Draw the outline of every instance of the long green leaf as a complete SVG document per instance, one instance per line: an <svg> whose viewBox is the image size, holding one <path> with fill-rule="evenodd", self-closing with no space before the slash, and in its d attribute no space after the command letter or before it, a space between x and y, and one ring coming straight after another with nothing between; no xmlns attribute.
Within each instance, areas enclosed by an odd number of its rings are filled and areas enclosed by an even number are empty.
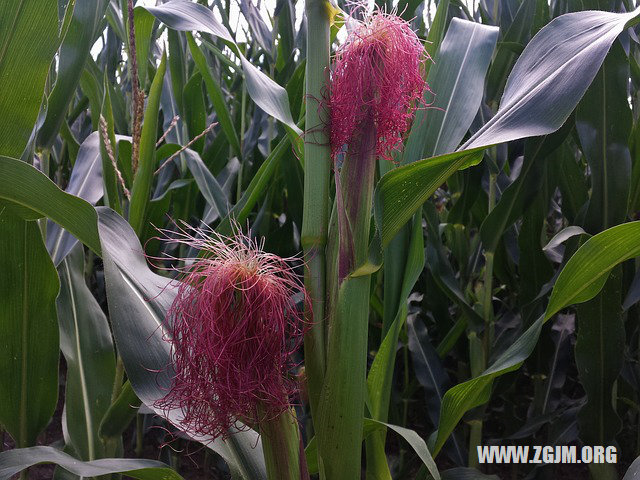
<svg viewBox="0 0 640 480"><path fill-rule="evenodd" d="M22 208L21 215L26 216L31 220L47 217L54 221L74 235L98 255L101 251L97 228L97 218L95 210L90 204L78 197L66 193L61 190L45 175L33 167L16 159L0 156L0 200L7 201Z"/></svg>
<svg viewBox="0 0 640 480"><path fill-rule="evenodd" d="M17 473L36 464L45 463L53 463L76 475L83 477L94 477L116 473L121 473L132 478L142 480L184 480L183 477L163 463L155 460L141 459L105 459L83 462L61 451L49 446L38 446L29 448L15 449L0 453L0 480L7 480Z"/></svg>
<svg viewBox="0 0 640 480"><path fill-rule="evenodd" d="M44 93L45 83L49 72L49 68L60 43L57 0L24 0L20 1L4 1L0 3L0 92L4 92L0 96L0 155L19 157L27 145L39 112Z"/></svg>
<svg viewBox="0 0 640 480"><path fill-rule="evenodd" d="M149 60L149 54L152 44L152 35L155 22L155 17L142 7L136 7L134 10L134 20L136 39L136 53L140 86L144 89L147 81Z"/></svg>
<svg viewBox="0 0 640 480"><path fill-rule="evenodd" d="M640 255L640 222L630 222L613 227L590 238L580 248L569 260L559 275L551 295L545 315L546 320L566 306L576 303L580 303L590 300L600 291L613 267L621 262Z"/></svg>
<svg viewBox="0 0 640 480"><path fill-rule="evenodd" d="M93 460L104 456L103 444L98 435L98 428L103 417L109 407L115 375L115 360L113 343L107 319L85 282L84 275L85 264L83 251L80 246L76 246L59 267L61 290L57 302L57 306L60 329L60 348L65 357L67 368L67 377L65 391L65 422L70 444L78 458L85 460Z"/></svg>
<svg viewBox="0 0 640 480"><path fill-rule="evenodd" d="M419 161L393 170L382 177L376 186L374 210L377 225L381 232L381 238L383 246L387 245L399 230L424 203L454 172L467 165L477 164L482 158L485 147L480 147L474 149L451 153Z"/></svg>
<svg viewBox="0 0 640 480"><path fill-rule="evenodd" d="M106 9L109 0L76 0L72 18L68 31L60 48L56 82L52 91L48 98L47 116L38 134L38 144L43 147L50 147L53 143L64 120L70 104L73 99L92 47L99 32Z"/></svg>
<svg viewBox="0 0 640 480"><path fill-rule="evenodd" d="M55 301L59 288L58 276L43 242L37 222L24 220L13 214L9 208L0 204L0 306L0 329L1 333L0 342L0 422L12 436L19 448L34 445L38 434L45 428L53 413L57 402L59 345Z"/></svg>
<svg viewBox="0 0 640 480"><path fill-rule="evenodd" d="M422 158L443 154L455 150L466 133L481 104L484 80L498 37L498 28L454 18L451 22L446 35L435 58L435 63L430 69L427 81L434 96L432 108L419 110L416 114L411 132L404 151L403 163L411 163Z"/></svg>
<svg viewBox="0 0 640 480"><path fill-rule="evenodd" d="M227 138L236 155L241 156L240 142L231 117L229 110L220 85L213 76L207 64L206 58L200 48L196 43L191 33L186 33L189 50L198 70L202 76L206 86L207 92L215 110L217 117L223 132Z"/></svg>
<svg viewBox="0 0 640 480"><path fill-rule="evenodd" d="M633 123L631 110L627 98L627 88L629 76L629 61L620 42L616 42L576 110L576 129L584 155L588 161L591 185L591 194L585 220L585 230L592 234L624 221L626 215L631 173L631 156L627 144Z"/></svg>
<svg viewBox="0 0 640 480"><path fill-rule="evenodd" d="M622 422L616 410L614 401L615 395L614 385L623 366L625 356L621 355L625 348L625 326L622 308L622 267L615 267L601 292L589 301L577 306L577 319L578 325L575 349L576 364L580 381L587 395L587 402L580 410L578 420L580 439L586 443L597 445L612 445L622 426Z"/></svg>

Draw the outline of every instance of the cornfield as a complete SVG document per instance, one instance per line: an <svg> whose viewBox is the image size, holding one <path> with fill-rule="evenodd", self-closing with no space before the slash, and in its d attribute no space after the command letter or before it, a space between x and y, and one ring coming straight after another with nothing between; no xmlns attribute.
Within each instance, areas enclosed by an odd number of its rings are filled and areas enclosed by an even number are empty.
<svg viewBox="0 0 640 480"><path fill-rule="evenodd" d="M0 479L84 479L383 480L640 479L640 21L640 4L633 0L383 0L354 3L336 0L0 0Z"/></svg>

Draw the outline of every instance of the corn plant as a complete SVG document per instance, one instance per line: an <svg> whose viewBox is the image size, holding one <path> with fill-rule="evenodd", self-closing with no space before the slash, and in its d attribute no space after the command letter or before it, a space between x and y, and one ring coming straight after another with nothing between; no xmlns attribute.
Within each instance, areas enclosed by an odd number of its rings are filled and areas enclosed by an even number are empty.
<svg viewBox="0 0 640 480"><path fill-rule="evenodd" d="M637 260L640 255L640 40L640 5L632 0L501 0L377 1L372 5L329 0L137 0L6 0L0 8L0 478L128 478L286 480L557 478L631 479L640 474L640 277ZM547 458L540 462L486 463L482 453L487 446L606 449L616 452L607 461Z"/></svg>

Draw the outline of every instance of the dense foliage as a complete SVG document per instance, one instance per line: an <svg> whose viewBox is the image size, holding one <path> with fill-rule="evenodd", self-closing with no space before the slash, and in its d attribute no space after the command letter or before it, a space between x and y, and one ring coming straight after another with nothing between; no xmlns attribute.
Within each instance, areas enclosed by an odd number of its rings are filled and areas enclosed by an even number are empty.
<svg viewBox="0 0 640 480"><path fill-rule="evenodd" d="M257 6L250 0L172 0L138 5L128 0L24 0L0 5L0 480L21 472L22 478L76 478L124 475L134 478L334 479L388 479L633 478L640 473L640 211L640 13L635 0L460 0L376 2L403 19L386 20L404 34L395 55L380 55L394 70L365 74L379 57L344 51L344 38L366 14L325 0L297 0L272 0ZM616 464L479 464L478 445L616 446ZM162 400L175 384L173 344L209 403L201 416L196 392L186 381L178 387L197 416L185 422L178 402ZM250 293L255 277L224 242L235 235L260 266L266 292ZM394 131L371 140L375 154L352 146L380 127L382 117ZM213 341L191 319L226 317L237 323L216 325ZM201 304L191 286L227 294ZM361 84L371 76L384 90L361 96ZM191 318L174 324L177 295ZM216 354L233 339L238 349L222 363ZM233 291L238 280L216 275L232 270L243 278L243 295ZM356 102L360 96L383 112L374 118ZM424 42L426 62L421 63L410 29ZM280 324L252 324L267 309ZM403 54L413 59L415 70L402 76ZM395 89L410 91L406 103L393 102ZM206 353L210 372L201 372L195 358ZM330 67L330 54L337 53L342 78ZM347 88L331 99L332 80ZM209 254L233 261L198 263ZM259 375L270 382L244 391ZM281 286L270 269L287 272ZM186 284L176 280L180 272L192 272ZM376 48L390 52L386 37Z"/></svg>

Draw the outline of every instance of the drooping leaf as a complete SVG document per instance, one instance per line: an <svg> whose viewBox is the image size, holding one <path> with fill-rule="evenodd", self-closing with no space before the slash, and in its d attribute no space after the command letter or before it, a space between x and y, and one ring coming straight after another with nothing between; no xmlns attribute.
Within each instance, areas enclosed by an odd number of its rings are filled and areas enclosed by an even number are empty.
<svg viewBox="0 0 640 480"><path fill-rule="evenodd" d="M212 34L228 42L240 59L247 86L247 91L255 103L266 112L279 120L297 134L301 133L291 116L288 97L285 89L276 83L264 73L247 60L235 43L228 31L215 17L212 11L203 5L181 0L173 0L159 6L151 7L145 7L157 18L171 28L181 31L200 31Z"/></svg>
<svg viewBox="0 0 640 480"><path fill-rule="evenodd" d="M209 206L216 209L221 218L228 215L229 211L228 199L215 177L213 176L197 153L188 149L184 152L188 167L192 174L202 194L205 198Z"/></svg>
<svg viewBox="0 0 640 480"><path fill-rule="evenodd" d="M377 421L372 419L364 418L365 437L370 432L381 429L388 428L392 430L403 438L409 444L419 457L430 473L434 480L440 480L440 474L425 441L414 431L406 428Z"/></svg>
<svg viewBox="0 0 640 480"><path fill-rule="evenodd" d="M553 20L541 30L528 44L509 75L498 111L462 148L467 149L483 145L491 145L525 137L546 135L560 128L580 100L598 72L613 42L624 29L636 20L640 13L639 9L629 13L614 13L599 11L586 11L567 14Z"/></svg>
<svg viewBox="0 0 640 480"><path fill-rule="evenodd" d="M0 200L9 202L21 208L21 215L30 220L46 217L54 221L67 230L96 253L100 254L100 242L97 229L97 216L94 208L84 200L76 196L64 192L42 173L27 163L11 158L0 156Z"/></svg>
<svg viewBox="0 0 640 480"><path fill-rule="evenodd" d="M83 462L61 451L49 446L38 446L29 448L13 449L0 453L0 480L7 480L17 473L39 463L54 463L74 474L84 477L94 477L116 473L122 473L129 477L140 480L155 480L160 478L164 480L184 480L183 477L163 463L155 460L141 459L103 459L87 462Z"/></svg>
<svg viewBox="0 0 640 480"><path fill-rule="evenodd" d="M544 318L548 319L563 308L571 304L584 302L590 300L600 291L613 267L626 260L640 255L640 222L630 222L613 227L602 232L587 240L569 260L556 280Z"/></svg>
<svg viewBox="0 0 640 480"><path fill-rule="evenodd" d="M447 391L442 403L441 418L438 430L435 436L433 453L437 454L452 431L465 412L488 401L492 381L495 377L517 369L534 349L544 323L563 308L572 304L585 302L596 296L603 287L612 268L624 261L640 255L640 222L630 222L613 227L598 234L586 241L569 260L557 278L545 314L539 318L488 368L479 376L458 385Z"/></svg>

